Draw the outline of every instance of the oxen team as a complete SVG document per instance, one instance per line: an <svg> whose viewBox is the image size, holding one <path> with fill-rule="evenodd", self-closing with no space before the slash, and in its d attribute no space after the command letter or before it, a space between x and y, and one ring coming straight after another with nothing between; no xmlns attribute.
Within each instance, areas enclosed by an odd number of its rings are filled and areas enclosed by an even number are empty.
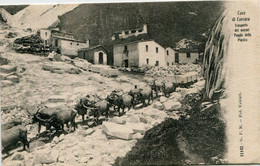
<svg viewBox="0 0 260 166"><path fill-rule="evenodd" d="M22 142L23 144L23 148L25 151L25 147L26 145L28 149L29 147L29 143L27 139L27 129L23 124L22 126L22 121L19 119L14 119L2 125L1 124L1 129L2 153L8 153L11 147L15 146L18 142Z"/></svg>
<svg viewBox="0 0 260 166"><path fill-rule="evenodd" d="M105 99L101 99L100 97L96 96L92 96L88 95L80 100L75 107L75 110L76 108L78 114L82 116L82 120L84 121L85 119L85 115L87 115L87 119L90 116L94 116L95 123L98 123L98 119L101 115L105 115L107 119L108 117L110 112L109 112L111 107L113 107L114 111L119 113L119 117L122 113L123 115L126 107L129 110L132 106L133 108L138 104L142 103L143 107L144 106L151 103L149 102L154 100L154 92L157 98L159 96L159 92L163 92L163 94L167 97L169 97L170 93L174 92L176 89L176 85L170 82L160 82L152 81L154 82L150 85L146 86L143 88L138 88L136 84L134 88L128 92L123 92L123 90L115 90L110 93Z"/></svg>
<svg viewBox="0 0 260 166"><path fill-rule="evenodd" d="M124 113L126 107L128 110L132 107L135 108L137 104L141 104L144 106L150 103L154 98L154 93L157 98L160 91L167 97L169 97L169 94L176 90L176 85L171 83L164 82L160 83L154 81L151 85L143 88L139 88L135 85L134 89L130 90L129 92L117 91L112 91L104 100L97 96L92 96L88 95L80 100L76 105L75 108L71 108L64 106L52 108L49 108L45 106L38 106L36 113L32 115L32 123L38 123L38 132L37 136L41 135L40 134L41 128L42 125L46 127L46 130L50 130L55 129L56 131L60 130L64 130L64 124L71 130L72 126L75 131L76 127L75 118L77 114L81 115L84 123L86 114L88 118L93 115L94 122L98 125L99 118L102 114L107 119L110 114L111 107L114 112L118 112L119 116ZM29 149L29 143L27 139L27 129L22 123L20 119L14 119L7 123L1 125L2 131L2 152L8 152L10 146L22 141L24 150L27 148Z"/></svg>

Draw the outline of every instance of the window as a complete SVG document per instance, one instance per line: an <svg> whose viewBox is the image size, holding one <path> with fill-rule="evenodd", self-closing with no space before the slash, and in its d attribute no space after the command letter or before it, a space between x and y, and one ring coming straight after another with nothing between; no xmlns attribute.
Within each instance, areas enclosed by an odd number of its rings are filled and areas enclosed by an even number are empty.
<svg viewBox="0 0 260 166"><path fill-rule="evenodd" d="M190 55L190 53L186 53L186 57L188 58L192 57Z"/></svg>
<svg viewBox="0 0 260 166"><path fill-rule="evenodd" d="M156 62L155 66L159 66L159 61L156 61Z"/></svg>
<svg viewBox="0 0 260 166"><path fill-rule="evenodd" d="M146 45L146 52L148 52L148 45Z"/></svg>
<svg viewBox="0 0 260 166"><path fill-rule="evenodd" d="M129 34L129 31L125 31L125 34Z"/></svg>
<svg viewBox="0 0 260 166"><path fill-rule="evenodd" d="M158 51L158 47L156 47L156 53L160 52Z"/></svg>
<svg viewBox="0 0 260 166"><path fill-rule="evenodd" d="M146 62L146 64L149 64L149 59L147 57Z"/></svg>
<svg viewBox="0 0 260 166"><path fill-rule="evenodd" d="M179 53L175 53L175 63L179 63Z"/></svg>
<svg viewBox="0 0 260 166"><path fill-rule="evenodd" d="M119 34L115 34L115 39L119 39Z"/></svg>
<svg viewBox="0 0 260 166"><path fill-rule="evenodd" d="M131 33L136 33L136 30L132 30Z"/></svg>
<svg viewBox="0 0 260 166"><path fill-rule="evenodd" d="M142 32L144 30L140 29L139 28L138 32Z"/></svg>
<svg viewBox="0 0 260 166"><path fill-rule="evenodd" d="M124 52L128 50L128 48L126 44L124 47Z"/></svg>
<svg viewBox="0 0 260 166"><path fill-rule="evenodd" d="M72 43L69 44L72 45Z"/></svg>
<svg viewBox="0 0 260 166"><path fill-rule="evenodd" d="M167 49L167 55L169 55L169 51Z"/></svg>
<svg viewBox="0 0 260 166"><path fill-rule="evenodd" d="M55 47L58 47L58 39L55 39Z"/></svg>
<svg viewBox="0 0 260 166"><path fill-rule="evenodd" d="M45 32L46 38L47 36L47 34L49 33Z"/></svg>
<svg viewBox="0 0 260 166"><path fill-rule="evenodd" d="M167 62L167 66L169 66L169 62Z"/></svg>
<svg viewBox="0 0 260 166"><path fill-rule="evenodd" d="M77 46L79 46L79 43L77 43Z"/></svg>
<svg viewBox="0 0 260 166"><path fill-rule="evenodd" d="M172 64L173 65L174 65L173 61Z"/></svg>

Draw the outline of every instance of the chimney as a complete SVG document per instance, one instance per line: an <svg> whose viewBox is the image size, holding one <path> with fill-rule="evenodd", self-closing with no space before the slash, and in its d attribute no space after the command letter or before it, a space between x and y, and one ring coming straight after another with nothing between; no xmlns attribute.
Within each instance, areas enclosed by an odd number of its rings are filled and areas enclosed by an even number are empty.
<svg viewBox="0 0 260 166"><path fill-rule="evenodd" d="M143 33L149 34L148 33L147 28L147 24L144 24L143 27Z"/></svg>
<svg viewBox="0 0 260 166"><path fill-rule="evenodd" d="M89 39L86 39L87 47L91 46L90 45L90 43Z"/></svg>

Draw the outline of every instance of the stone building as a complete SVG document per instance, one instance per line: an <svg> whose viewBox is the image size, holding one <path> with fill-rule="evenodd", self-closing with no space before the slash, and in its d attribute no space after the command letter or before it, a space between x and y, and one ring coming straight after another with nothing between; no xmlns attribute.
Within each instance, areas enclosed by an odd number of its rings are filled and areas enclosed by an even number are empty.
<svg viewBox="0 0 260 166"><path fill-rule="evenodd" d="M147 65L150 66L164 66L166 65L166 61L165 57L166 51L163 47L153 40L138 40L136 41L114 45L113 50L114 66L123 67L139 67Z"/></svg>
<svg viewBox="0 0 260 166"><path fill-rule="evenodd" d="M85 59L93 64L114 65L113 64L113 57L109 51L104 47L100 45L96 45L98 46L95 46L87 48L83 48L78 51L78 57L80 58Z"/></svg>
<svg viewBox="0 0 260 166"><path fill-rule="evenodd" d="M52 49L57 49L57 51L63 55L69 56L72 57L72 58L77 56L78 54L78 50L82 48L88 48L89 46L89 41L82 41L74 39L73 35L68 33L61 32L56 30L45 29L41 29L40 32L40 37L46 47L50 47Z"/></svg>

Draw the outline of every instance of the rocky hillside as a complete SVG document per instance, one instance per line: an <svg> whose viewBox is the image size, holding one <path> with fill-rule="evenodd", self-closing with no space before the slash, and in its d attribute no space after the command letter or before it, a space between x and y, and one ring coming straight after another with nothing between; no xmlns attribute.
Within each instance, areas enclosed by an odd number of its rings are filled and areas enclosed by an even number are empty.
<svg viewBox="0 0 260 166"><path fill-rule="evenodd" d="M0 8L2 8L9 12L12 16L13 15L22 10L29 5L7 5L5 6L0 6Z"/></svg>
<svg viewBox="0 0 260 166"><path fill-rule="evenodd" d="M16 6L4 7L4 8L0 10L0 14L2 15L4 21L9 25L13 27L23 28L23 29L27 28L36 29L43 28L47 28L49 27L58 21L58 16L62 15L67 12L73 10L76 6L77 8L78 4L69 5L65 4L59 4L57 5L38 5L20 6Z"/></svg>
<svg viewBox="0 0 260 166"><path fill-rule="evenodd" d="M169 3L150 3L108 4L82 4L70 12L65 14L60 17L61 22L60 26L61 30L68 32L73 33L76 38L83 39L90 39L91 46L101 43L107 44L111 42L111 37L114 32L122 30L140 27L144 24L148 24L148 32L151 37L160 43L165 46L172 46L181 39L186 38L196 40L201 40L201 35L210 29L223 10L222 3L220 2L205 2L201 3L191 2L185 2L173 3L167 2Z"/></svg>

